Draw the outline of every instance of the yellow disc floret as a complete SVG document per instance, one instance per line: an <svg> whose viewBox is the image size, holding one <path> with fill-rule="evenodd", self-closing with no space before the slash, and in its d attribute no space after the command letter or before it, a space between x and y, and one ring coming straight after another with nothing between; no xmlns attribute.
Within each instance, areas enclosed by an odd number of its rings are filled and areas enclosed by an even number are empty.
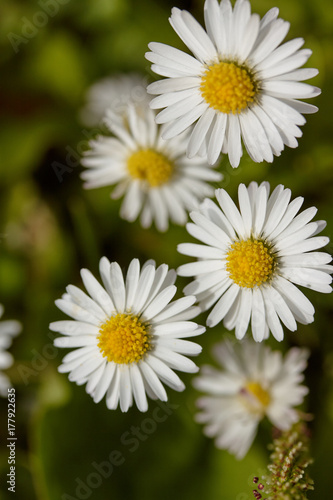
<svg viewBox="0 0 333 500"><path fill-rule="evenodd" d="M157 187L168 182L172 175L174 170L174 164L165 155L150 149L143 150L140 150L134 153L128 158L127 165L128 171L132 178L147 181L151 187Z"/></svg>
<svg viewBox="0 0 333 500"><path fill-rule="evenodd" d="M98 336L98 346L103 356L107 358L110 362L112 361L118 364L127 364L140 361L148 350L150 350L151 346L149 331L149 325L143 323L137 316L130 314L119 314L108 319L101 327Z"/></svg>
<svg viewBox="0 0 333 500"><path fill-rule="evenodd" d="M268 390L264 389L260 383L256 381L248 381L245 385L239 392L239 396L241 401L248 411L254 414L263 415L266 409L269 405L271 401L271 398Z"/></svg>
<svg viewBox="0 0 333 500"><path fill-rule="evenodd" d="M248 240L236 241L231 246L226 258L226 269L230 277L235 283L241 287L252 288L259 286L270 280L274 273L276 266L275 259L268 247L262 240L250 239Z"/></svg>
<svg viewBox="0 0 333 500"><path fill-rule="evenodd" d="M245 388L248 393L252 396L257 399L257 400L261 405L262 407L266 408L269 404L271 399L268 391L264 389L263 388L258 382L251 381L247 383Z"/></svg>
<svg viewBox="0 0 333 500"><path fill-rule="evenodd" d="M203 97L210 107L216 110L227 114L231 113L238 114L247 108L254 100L257 93L257 84L255 80L248 70L244 67L240 66L233 62L223 62L223 61L209 66L201 78L200 90Z"/></svg>

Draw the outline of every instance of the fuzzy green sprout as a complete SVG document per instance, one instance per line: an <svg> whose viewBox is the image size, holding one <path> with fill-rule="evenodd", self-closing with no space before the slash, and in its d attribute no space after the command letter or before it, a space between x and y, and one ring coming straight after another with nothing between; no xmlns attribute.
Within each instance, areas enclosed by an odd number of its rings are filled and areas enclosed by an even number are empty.
<svg viewBox="0 0 333 500"><path fill-rule="evenodd" d="M304 422L300 421L292 426L290 430L282 432L273 442L269 447L273 450L270 457L271 462L268 466L269 474L262 477L262 481L253 492L254 496L257 500L261 499L266 500L307 500L307 491L314 489L313 485L313 481L307 474L306 469L313 461L309 453L309 437L308 430ZM252 482L259 483L259 477L255 477Z"/></svg>

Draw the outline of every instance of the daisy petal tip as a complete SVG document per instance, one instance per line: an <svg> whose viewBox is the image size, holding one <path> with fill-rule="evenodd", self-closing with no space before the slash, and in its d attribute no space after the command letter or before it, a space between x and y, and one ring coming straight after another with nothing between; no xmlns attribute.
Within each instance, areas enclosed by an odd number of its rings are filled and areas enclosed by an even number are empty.
<svg viewBox="0 0 333 500"><path fill-rule="evenodd" d="M208 317L206 321L206 326L209 328L214 328L212 327L216 326L217 323L214 321L209 317Z"/></svg>

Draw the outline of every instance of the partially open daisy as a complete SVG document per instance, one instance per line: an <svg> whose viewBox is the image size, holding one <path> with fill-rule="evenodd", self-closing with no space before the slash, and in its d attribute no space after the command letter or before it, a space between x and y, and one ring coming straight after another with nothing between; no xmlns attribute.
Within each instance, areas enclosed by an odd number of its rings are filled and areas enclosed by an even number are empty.
<svg viewBox="0 0 333 500"><path fill-rule="evenodd" d="M215 190L205 181L219 182L222 178L222 174L213 170L200 158L187 159L185 152L187 139L187 133L168 141L162 140L160 127L155 123L155 114L148 106L144 109L129 105L123 115L116 114L111 110L107 111L105 123L116 137L107 137L101 136L90 142L91 149L82 160L82 164L89 169L80 176L85 180L84 187L88 189L110 185L117 185L111 195L115 200L125 194L120 213L120 217L133 222L141 212L140 220L143 227L148 228L154 219L158 231L168 230L169 219L176 224L184 225L187 219L187 211L196 207L205 196L212 196Z"/></svg>
<svg viewBox="0 0 333 500"><path fill-rule="evenodd" d="M13 337L14 337L20 333L22 328L21 324L15 320L2 320L0 323L0 395L3 397L7 397L8 392L6 391L11 387L11 383L7 375L1 371L8 368L13 364L13 356L5 350L11 346ZM4 310L3 306L0 303L0 318L2 317Z"/></svg>
<svg viewBox="0 0 333 500"><path fill-rule="evenodd" d="M195 296L184 297L171 302L177 289L174 285L176 273L165 264L155 268L154 261L148 261L140 268L139 260L133 259L129 266L125 279L119 265L115 262L111 263L104 256L100 262L100 272L104 288L87 269L82 269L81 276L89 295L72 285L67 286L67 293L56 302L57 307L71 317L72 321L58 321L50 324L50 329L66 336L55 339L54 343L58 347L75 349L64 357L59 372L69 372L69 379L79 385L87 383L86 390L97 404L106 394L106 404L109 409L116 409L119 403L122 411L126 412L134 401L140 411L146 411L148 407L146 394L153 399L167 400L167 395L162 382L177 391L183 391L185 386L173 369L192 373L198 370L195 364L183 355L198 355L201 351L201 345L183 339L202 334L206 329L189 320L198 314L198 307L194 306Z"/></svg>
<svg viewBox="0 0 333 500"><path fill-rule="evenodd" d="M294 148L298 146L297 139L302 133L298 126L305 124L303 114L316 112L318 108L298 100L315 96L321 93L319 89L301 82L318 74L316 69L299 69L309 58L312 50L300 49L304 42L300 37L280 45L289 30L289 23L278 18L278 8L272 8L262 19L256 14L251 14L251 6L248 0L237 0L233 10L229 0L206 0L204 8L206 32L188 11L173 8L170 22L173 28L195 57L161 43L150 43L146 58L153 63L151 70L168 78L151 84L148 88L148 93L161 94L150 103L153 108L166 108L157 115L157 123L167 123L163 136L166 140L175 136L197 121L188 143L187 151L189 158L196 154L207 154L209 163L215 163L221 151L228 154L231 166L238 167L242 153L241 137L249 156L256 162L273 161L273 155L279 156L285 145Z"/></svg>
<svg viewBox="0 0 333 500"><path fill-rule="evenodd" d="M266 416L276 428L287 431L291 425L299 420L299 414L294 407L300 405L308 391L307 387L300 385L304 377L303 372L307 365L308 351L303 348L291 348L283 358L280 351L274 351L262 344L257 344L250 340L246 340L234 345L228 339L216 345L213 352L215 358L222 369L217 369L210 366L204 366L200 371L200 376L194 379L194 387L207 394L196 401L201 411L196 417L197 422L205 424L204 432L209 437L215 437L215 443L218 448L226 449L240 460L244 457L249 449L255 437L259 422Z"/></svg>
<svg viewBox="0 0 333 500"><path fill-rule="evenodd" d="M146 90L146 83L143 77L136 73L129 73L127 74L116 74L97 81L89 88L86 94L86 102L80 113L80 118L82 122L88 126L96 126L101 124L105 114L106 109L111 108L118 113L123 113L127 107L129 101L133 102L138 106L146 107L149 102Z"/></svg>
<svg viewBox="0 0 333 500"><path fill-rule="evenodd" d="M264 182L259 186L253 181L247 188L241 183L238 190L239 210L225 190L217 188L216 196L219 206L209 199L204 200L198 211L191 212L190 216L194 223L187 224L187 231L205 245L186 243L177 246L180 253L199 258L197 262L181 265L177 273L182 276L196 276L195 280L184 288L184 292L196 295L204 311L216 303L207 319L207 325L213 327L222 320L225 327L230 330L235 328L236 338L242 339L250 323L254 339L261 342L271 332L278 341L283 339L282 322L291 332L297 329L296 321L306 325L314 320L314 306L295 285L300 285L324 293L330 293L333 268L329 263L332 258L328 253L315 251L330 242L328 237L316 235L327 225L324 221L310 222L318 210L314 206L298 214L304 198L299 197L290 202L291 191L280 185L270 194L270 183Z"/></svg>

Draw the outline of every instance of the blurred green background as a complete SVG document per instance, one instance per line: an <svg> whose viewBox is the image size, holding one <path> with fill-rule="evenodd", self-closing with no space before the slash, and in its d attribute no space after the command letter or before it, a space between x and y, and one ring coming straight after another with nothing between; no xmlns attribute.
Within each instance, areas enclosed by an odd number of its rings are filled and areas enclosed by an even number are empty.
<svg viewBox="0 0 333 500"><path fill-rule="evenodd" d="M127 414L107 410L103 399L97 406L81 387L72 384L56 370L64 354L52 346L53 335L48 330L48 323L65 317L53 304L70 282L82 287L78 270L85 266L97 275L99 258L104 255L126 268L133 257L148 258L176 267L187 260L176 252L176 244L188 240L186 229L172 226L164 237L154 229L143 230L138 223L127 223L118 217L120 202L110 201L108 188L84 192L79 176L78 151L86 142L86 130L78 119L86 90L97 79L122 72L138 71L150 81L155 79L144 56L149 41L160 41L185 49L167 21L174 4L171 0L56 0L52 2L28 0L1 0L0 9L0 110L0 301L5 307L4 319L20 319L24 329L10 350L17 361L8 371L16 390L17 445L16 450L16 496L27 500L120 499L171 499L248 500L253 498L251 481L254 475L262 474L268 460L267 444L271 441L271 426L263 421L255 443L244 460L238 463L228 452L216 450L193 419L197 394L191 386L191 375L182 375L187 387L182 395L168 390L170 406L157 410L158 404L152 401L146 415L132 408ZM328 220L324 233L332 238L333 228L332 194L333 166L332 116L333 43L333 3L329 0L252 0L252 10L262 15L271 7L279 6L281 17L292 23L288 38L305 37L305 47L314 50L308 66L319 68L320 74L310 82L323 88L322 95L314 101L320 112L309 116L297 149L286 151L270 165L253 163L245 157L237 170L232 170L225 157L220 164L225 176L222 186L234 197L240 182L269 180L274 188L279 182L292 189L294 196L305 196L304 208L314 205L319 209L317 218ZM312 353L305 379L311 390L303 409L315 415L311 425L314 464L309 471L315 482L315 491L308 498L332 499L333 427L333 377L332 300L330 296L305 291L316 307L315 322L287 336L282 344L270 339L271 347L285 351L290 345L307 345ZM210 330L200 339L204 349L197 361L201 364L211 361L210 346L227 334L221 326ZM8 449L4 446L0 450L1 499L13 498L6 485ZM72 171L64 173L61 183L52 168L53 161L65 164L69 147L75 153ZM203 0L177 2L178 7L188 9L202 22ZM1 400L1 439L3 444L7 436L7 400ZM110 453L115 464L113 470L104 470L105 477L96 475L96 464L110 460ZM55 10L46 16L44 6L52 4ZM179 278L179 292L188 281Z"/></svg>

